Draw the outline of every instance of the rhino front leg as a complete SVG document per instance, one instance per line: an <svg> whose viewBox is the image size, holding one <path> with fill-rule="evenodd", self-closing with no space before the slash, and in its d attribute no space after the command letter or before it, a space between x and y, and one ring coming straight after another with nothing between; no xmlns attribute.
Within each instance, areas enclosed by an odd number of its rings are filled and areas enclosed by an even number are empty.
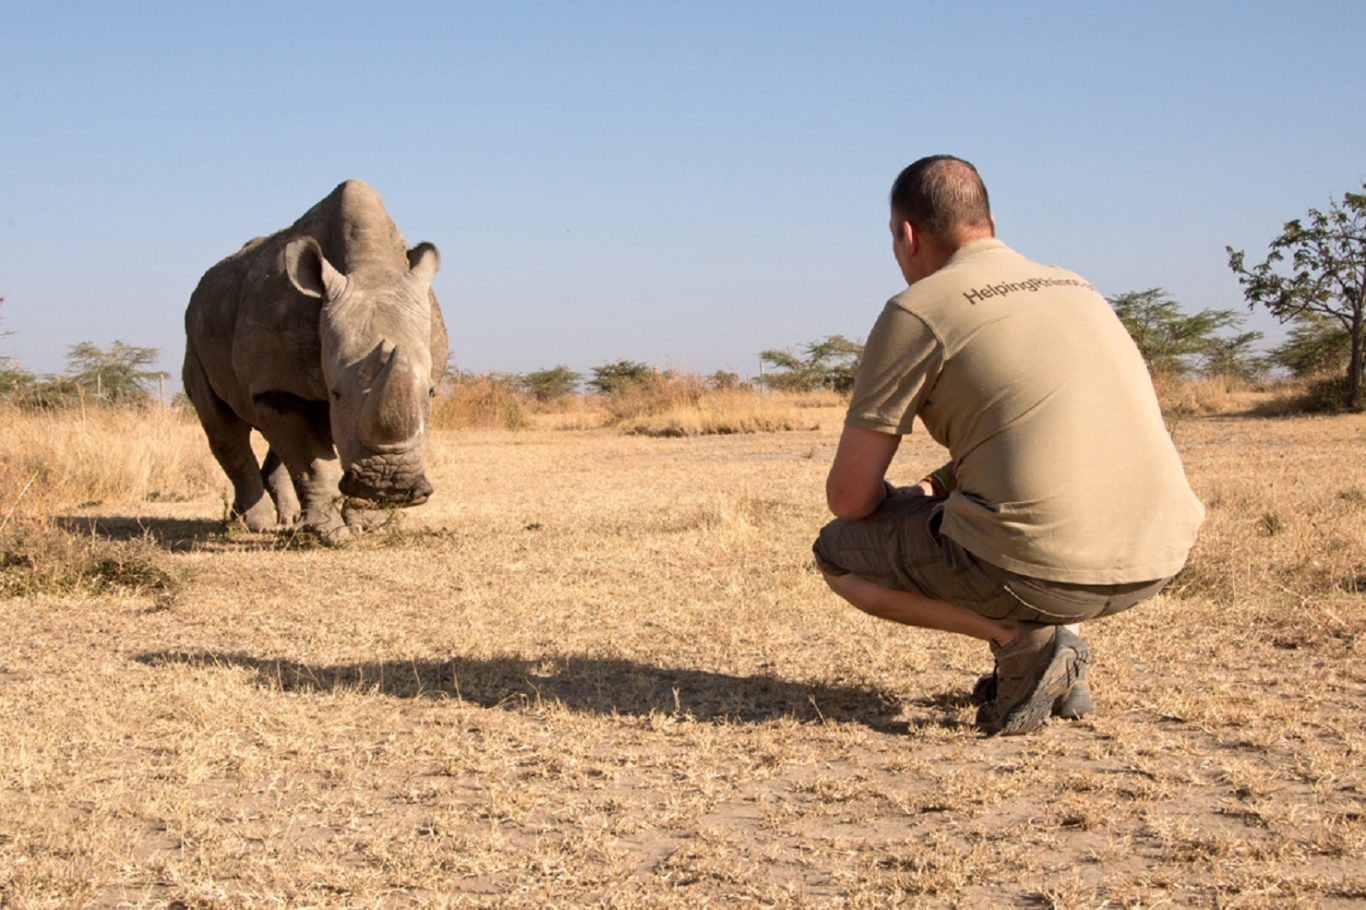
<svg viewBox="0 0 1366 910"><path fill-rule="evenodd" d="M269 443L271 451L286 468L301 508L302 524L329 540L340 539L348 533L341 514L339 484L343 473L332 442L326 403L309 401L281 393L268 393L254 397L261 431ZM271 471L272 478L279 472Z"/></svg>
<svg viewBox="0 0 1366 910"><path fill-rule="evenodd" d="M212 453L233 485L234 493L230 517L240 521L251 531L262 531L274 526L276 518L276 511L270 499L266 496L260 472L250 445L250 428L243 424L244 431L236 438L209 436L209 444Z"/></svg>
<svg viewBox="0 0 1366 910"><path fill-rule="evenodd" d="M293 480L286 465L272 447L268 452L261 469L261 475L274 503L280 524L286 526L292 526L301 519L301 505L295 489Z"/></svg>
<svg viewBox="0 0 1366 910"><path fill-rule="evenodd" d="M233 486L234 493L230 517L242 521L251 531L260 531L273 526L276 513L265 493L260 471L250 444L251 427L231 410L212 390L192 347L187 353L182 376L186 393L194 406L207 438L211 452Z"/></svg>

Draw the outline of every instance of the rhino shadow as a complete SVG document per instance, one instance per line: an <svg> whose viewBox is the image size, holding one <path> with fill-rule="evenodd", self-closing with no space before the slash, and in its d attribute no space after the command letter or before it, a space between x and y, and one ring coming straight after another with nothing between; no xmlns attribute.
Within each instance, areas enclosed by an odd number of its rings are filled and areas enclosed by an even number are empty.
<svg viewBox="0 0 1366 910"><path fill-rule="evenodd" d="M58 527L69 533L91 535L114 541L146 540L171 552L185 552L224 536L225 523L221 520L183 519L130 516L57 516L55 520Z"/></svg>
<svg viewBox="0 0 1366 910"><path fill-rule="evenodd" d="M270 550L274 551L307 549L322 545L315 536L298 527L274 529L253 533L232 522L221 520L161 518L136 516L56 516L56 525L68 533L99 537L110 541L127 541L142 540L169 552L236 552Z"/></svg>
<svg viewBox="0 0 1366 910"><path fill-rule="evenodd" d="M141 654L134 659L153 668L174 665L222 667L252 671L257 686L294 693L366 692L393 698L454 699L492 709L518 710L541 704L561 705L571 710L606 715L648 716L657 714L690 718L699 722L756 724L787 718L807 723L838 722L859 723L877 732L906 733L910 724L897 718L901 711L900 700L888 691L865 686L797 682L763 674L746 676L692 669L660 667L629 660L578 655L550 655L536 659L455 657L451 659L316 665L284 659L258 657L238 652L161 651Z"/></svg>

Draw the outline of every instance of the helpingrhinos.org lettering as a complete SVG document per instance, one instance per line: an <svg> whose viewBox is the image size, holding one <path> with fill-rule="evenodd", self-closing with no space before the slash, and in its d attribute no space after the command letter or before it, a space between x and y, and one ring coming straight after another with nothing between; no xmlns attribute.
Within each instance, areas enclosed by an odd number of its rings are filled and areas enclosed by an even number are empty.
<svg viewBox="0 0 1366 910"><path fill-rule="evenodd" d="M963 295L969 303L974 305L985 299L1004 296L1017 292L1035 292L1045 287L1072 286L1095 290L1092 285L1078 278L1041 278L1029 278L1025 281L1000 283L965 291Z"/></svg>

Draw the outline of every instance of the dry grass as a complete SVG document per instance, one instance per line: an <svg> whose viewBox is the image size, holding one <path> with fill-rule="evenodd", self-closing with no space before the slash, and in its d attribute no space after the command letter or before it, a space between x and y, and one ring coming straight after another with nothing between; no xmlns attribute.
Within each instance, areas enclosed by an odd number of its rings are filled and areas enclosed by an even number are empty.
<svg viewBox="0 0 1366 910"><path fill-rule="evenodd" d="M723 435L813 428L814 422L801 416L800 409L838 405L842 399L832 393L773 394L751 389L714 389L702 376L666 371L648 374L640 383L611 395L571 395L545 404L529 399L510 378L484 375L462 377L443 390L433 405L433 425L440 429L540 429L581 430L611 427L628 434L654 436Z"/></svg>
<svg viewBox="0 0 1366 910"><path fill-rule="evenodd" d="M106 502L179 501L200 498L218 489L221 472L208 454L203 434L192 414L171 410L134 411L99 408L72 411L34 412L0 406L0 469L4 496L26 487L25 500L32 505Z"/></svg>
<svg viewBox="0 0 1366 910"><path fill-rule="evenodd" d="M784 397L747 391L717 391L701 396L695 401L669 405L656 412L646 412L622 418L615 424L626 433L650 436L688 436L783 431L816 428L815 422L804 418L795 405Z"/></svg>
<svg viewBox="0 0 1366 910"><path fill-rule="evenodd" d="M438 493L429 504L343 550L283 548L273 535L223 534L221 498L224 485L190 423L124 426L102 441L103 459L129 485L143 472L118 463L147 457L141 438L165 431L159 452L184 475L126 487L75 469L83 460L56 446L9 442L0 461L0 520L16 501L13 490L39 474L15 513L55 531L111 544L137 541L184 580L174 592L41 589L0 599L0 907L1354 907L1366 902L1366 416L1254 420L1186 417L1174 422L1175 438L1210 515L1190 567L1165 596L1087 629L1099 713L1019 739L980 739L970 728L966 693L990 656L975 644L876 623L839 603L810 568L809 541L822 521L821 486L838 433L839 409L805 409L821 429L670 439L532 428L437 433L429 472ZM920 434L904 442L892 479L918 477L941 453ZM77 446L84 430L55 421L42 432Z"/></svg>

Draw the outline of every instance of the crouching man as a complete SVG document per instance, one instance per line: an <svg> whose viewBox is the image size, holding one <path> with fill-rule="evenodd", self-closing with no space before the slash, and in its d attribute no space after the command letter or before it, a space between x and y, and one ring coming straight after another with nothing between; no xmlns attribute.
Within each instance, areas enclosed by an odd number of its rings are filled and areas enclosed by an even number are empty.
<svg viewBox="0 0 1366 910"><path fill-rule="evenodd" d="M1075 273L1031 262L996 239L986 188L971 163L948 156L933 156L908 166L890 192L892 251L909 287L887 303L868 337L846 422L827 482L827 502L836 519L823 528L813 548L830 588L862 611L897 623L971 636L990 644L996 667L973 690L977 725L984 733L1020 734L1036 730L1051 714L1076 717L1093 709L1085 678L1089 651L1075 624L1118 613L1153 596L1183 566L1203 516L1164 424L1147 370L1135 345L1102 295ZM884 478L901 439L918 416L931 436L948 450L952 460L912 486L896 487Z"/></svg>

